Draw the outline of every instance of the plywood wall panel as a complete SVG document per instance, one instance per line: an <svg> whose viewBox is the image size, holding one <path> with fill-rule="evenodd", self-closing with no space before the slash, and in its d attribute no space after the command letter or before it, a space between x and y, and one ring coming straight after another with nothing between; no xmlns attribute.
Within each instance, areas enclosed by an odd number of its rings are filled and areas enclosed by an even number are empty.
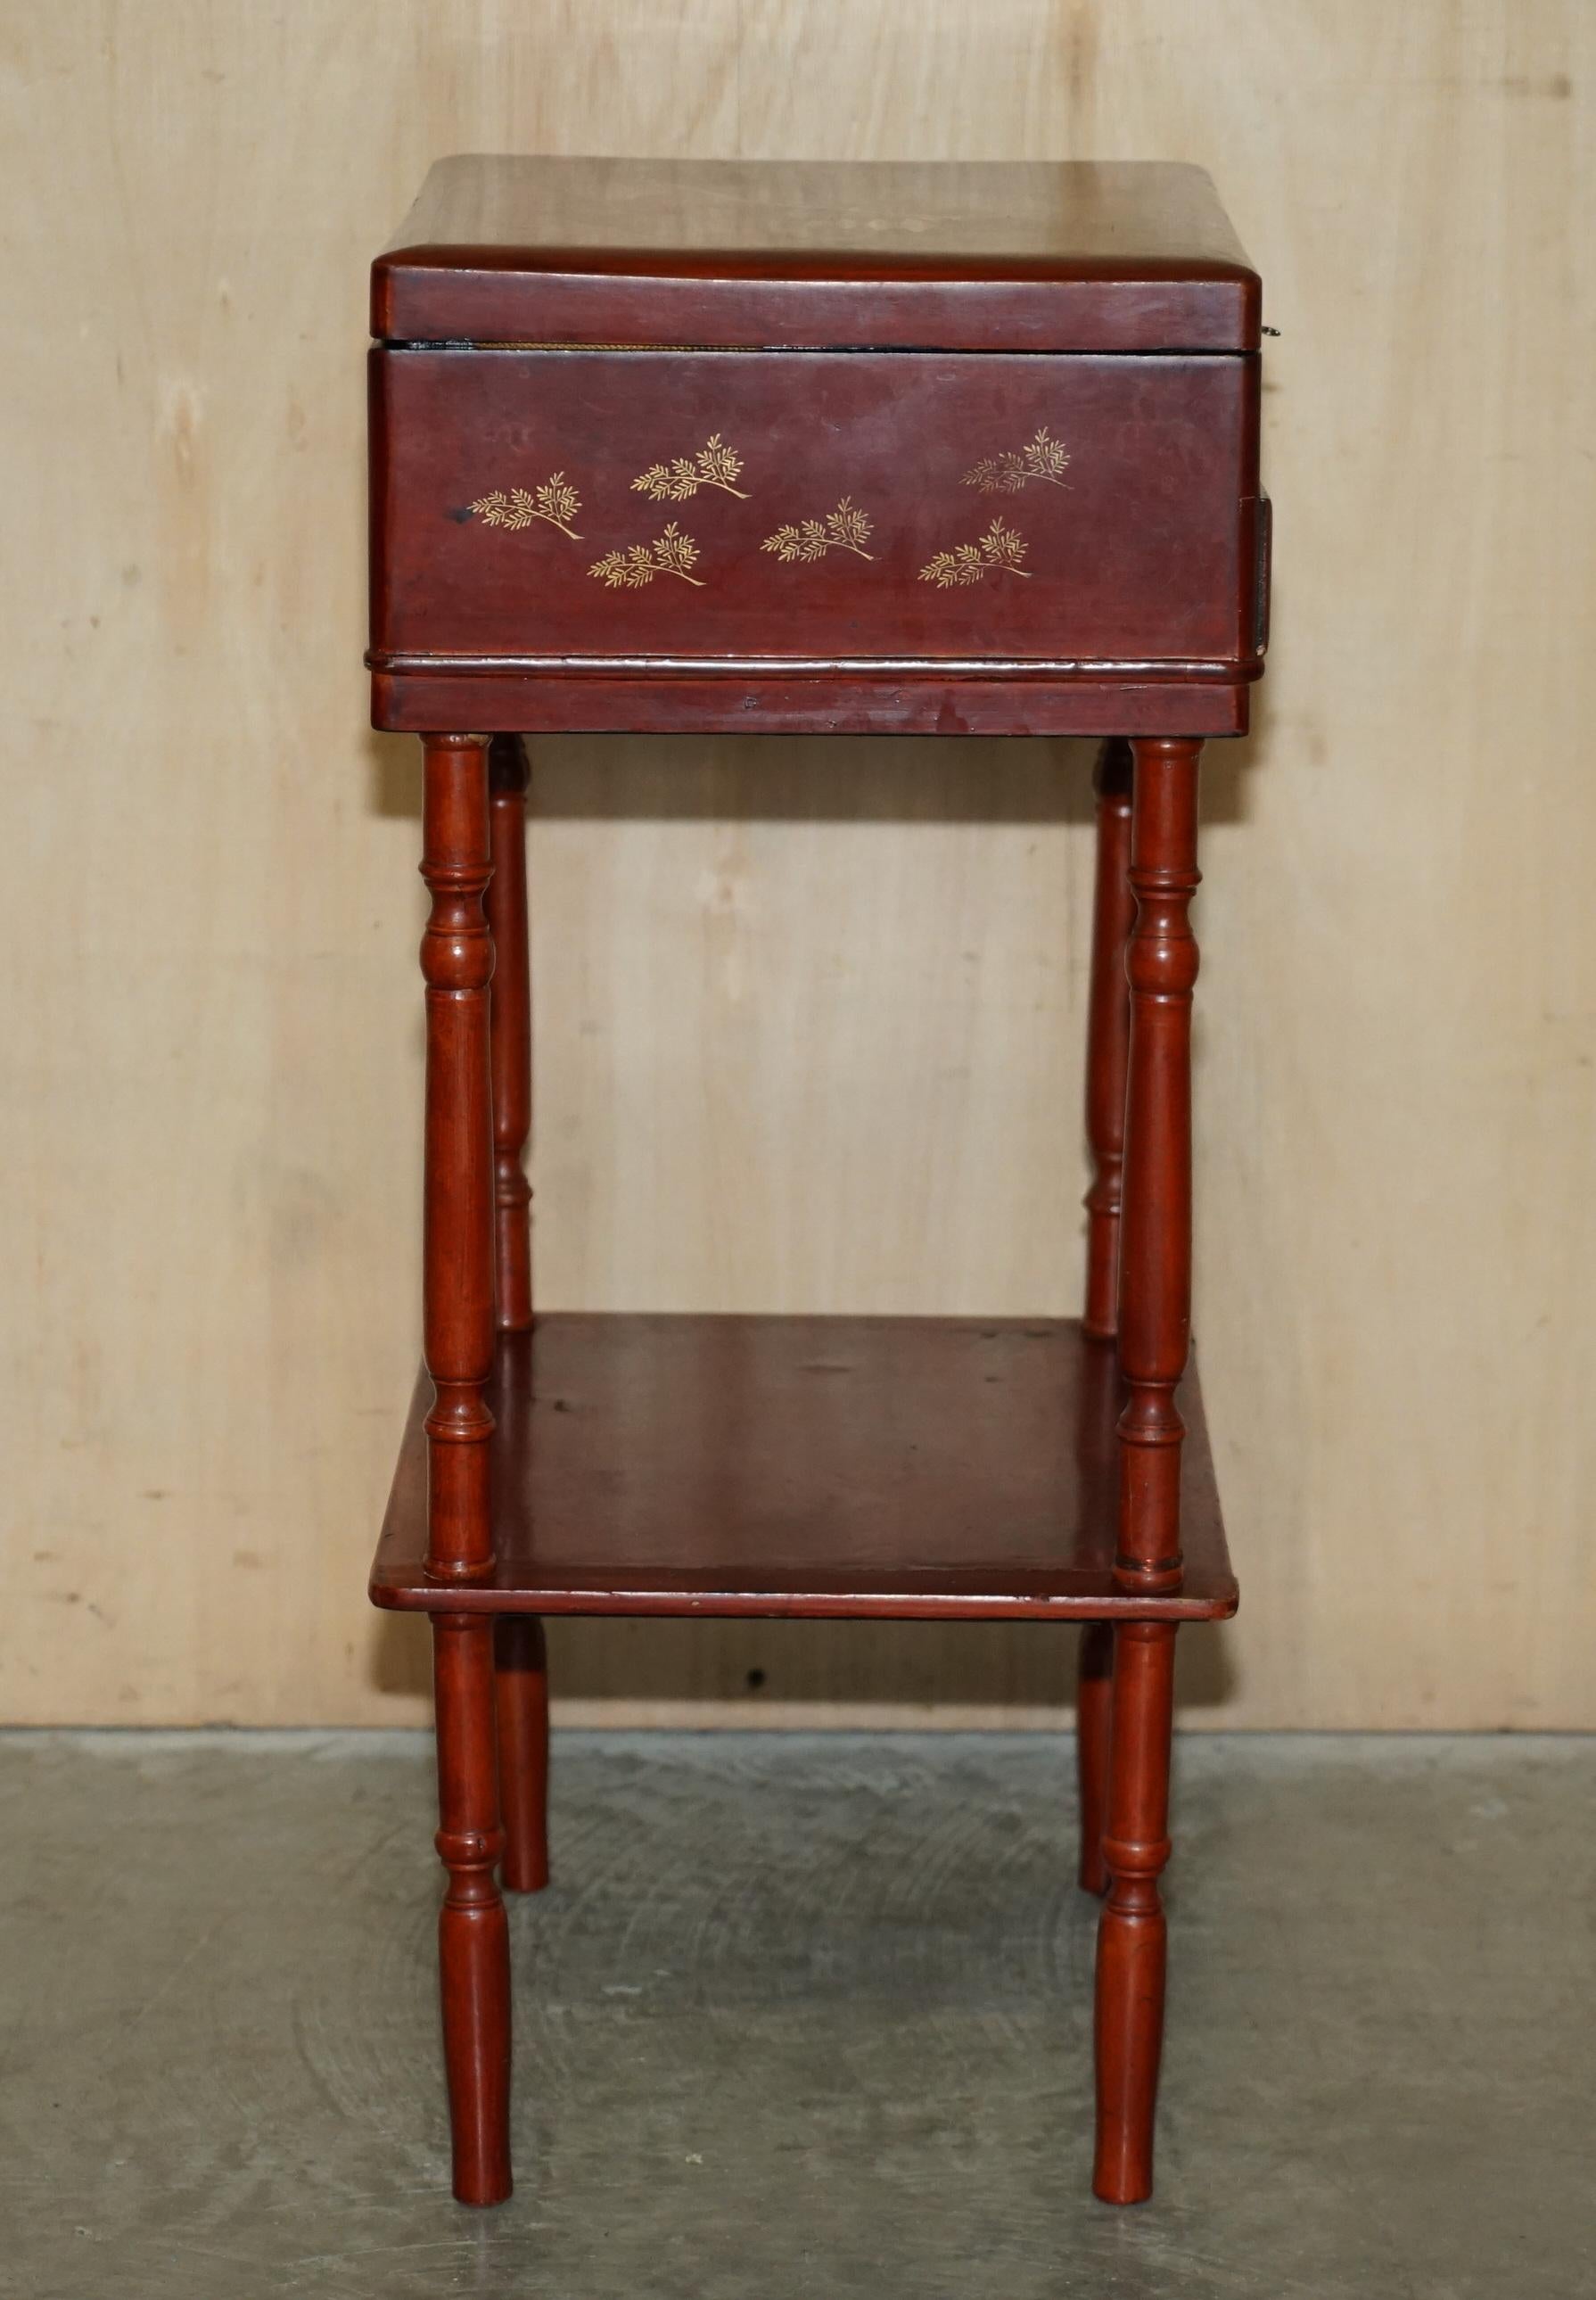
<svg viewBox="0 0 1596 2300"><path fill-rule="evenodd" d="M1588 1726L1596 1240L1596 810L1588 762L1596 597L1591 106L1596 21L1576 0L1244 4L1239 0L309 0L16 5L0 21L1 312L11 419L0 441L12 952L0 1245L6 1310L0 1715L29 1721L404 1721L420 1713L424 1660L413 1632L368 1616L362 1579L417 1341L417 771L411 746L362 731L362 271L435 155L466 148L796 156L1172 156L1207 163L1268 283L1267 463L1280 519L1275 655L1253 738L1209 754L1201 934L1198 1322L1245 1604L1222 1638L1187 1640L1186 1716L1214 1724ZM1080 1282L1078 1088L1089 863L1082 752L1046 744L626 744L587 738L541 747L531 835L537 1048L537 1283L551 1305L1033 1312L1070 1307ZM1052 1715L1068 1688L1068 1641L1044 1630L561 1624L555 1665L580 1714L827 1716Z"/></svg>

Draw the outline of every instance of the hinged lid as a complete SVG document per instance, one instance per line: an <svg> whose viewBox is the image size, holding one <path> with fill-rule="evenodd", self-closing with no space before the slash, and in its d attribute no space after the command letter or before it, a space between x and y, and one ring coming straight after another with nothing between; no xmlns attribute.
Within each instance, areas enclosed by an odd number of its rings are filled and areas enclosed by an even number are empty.
<svg viewBox="0 0 1596 2300"><path fill-rule="evenodd" d="M1066 352L1250 352L1259 346L1260 289L1203 170L1165 162L960 163L713 162L461 155L436 163L396 239L372 266L372 332L382 340L717 348L882 348Z"/></svg>

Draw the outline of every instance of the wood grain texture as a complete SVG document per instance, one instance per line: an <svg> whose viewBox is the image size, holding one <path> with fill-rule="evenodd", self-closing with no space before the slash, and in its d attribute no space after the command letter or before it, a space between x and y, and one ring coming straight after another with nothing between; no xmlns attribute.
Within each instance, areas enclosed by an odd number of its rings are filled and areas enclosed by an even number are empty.
<svg viewBox="0 0 1596 2300"><path fill-rule="evenodd" d="M1596 712L1596 474L1582 431L1592 361L1594 15L1576 0L1243 6L1241 0L949 0L865 10L839 0L564 0L535 12L490 0L22 5L0 34L8 254L0 282L12 382L0 576L9 638L14 983L4 1114L7 1511L0 1710L21 1720L402 1721L423 1712L427 1640L367 1620L360 1592L419 1342L418 746L362 732L364 271L433 157L468 148L777 156L1185 158L1209 167L1268 289L1264 467L1280 513L1274 648L1252 737L1206 752L1196 1111L1196 1323L1243 1616L1181 1656L1189 1723L1592 1726L1589 1542L1596 1273L1596 825L1584 735ZM1085 745L611 740L540 742L532 816L539 1297L552 1307L1073 1314L1082 1296L1080 1089L1091 915L1090 755ZM556 1625L554 1683L583 1705L625 1694L638 1714L912 1715L935 1696L1039 1721L1068 1697L1072 1641L1036 1631L727 1623Z"/></svg>

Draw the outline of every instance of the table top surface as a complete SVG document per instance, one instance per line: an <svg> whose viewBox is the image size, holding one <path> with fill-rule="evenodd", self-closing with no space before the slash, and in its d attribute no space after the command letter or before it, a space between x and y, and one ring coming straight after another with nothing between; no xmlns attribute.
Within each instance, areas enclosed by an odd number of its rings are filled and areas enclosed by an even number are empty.
<svg viewBox="0 0 1596 2300"><path fill-rule="evenodd" d="M1246 351L1258 344L1259 285L1205 171L1175 162L851 162L653 160L466 154L439 161L373 273L373 334L388 340L527 340L597 342L607 327L619 346L701 329L685 340L729 347L794 346Z"/></svg>

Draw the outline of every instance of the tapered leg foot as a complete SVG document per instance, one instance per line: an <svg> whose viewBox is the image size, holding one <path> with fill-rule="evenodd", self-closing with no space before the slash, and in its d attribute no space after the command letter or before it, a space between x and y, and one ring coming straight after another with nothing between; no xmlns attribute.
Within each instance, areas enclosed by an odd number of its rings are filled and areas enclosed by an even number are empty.
<svg viewBox="0 0 1596 2300"><path fill-rule="evenodd" d="M546 1647L543 1623L536 1617L519 1615L501 1617L495 1626L501 1798L506 1845L500 1873L504 1888L519 1892L537 1892L548 1884L547 1806L549 1730Z"/></svg>
<svg viewBox="0 0 1596 2300"><path fill-rule="evenodd" d="M436 1842L449 1879L439 1924L440 1993L453 2146L454 2195L462 2203L486 2206L506 2200L512 2189L509 2140L511 1996L508 1929L495 1873L504 1843L498 1820L492 1622L470 1616L434 1616L435 1675L441 1824Z"/></svg>
<svg viewBox="0 0 1596 2300"><path fill-rule="evenodd" d="M1175 1628L1167 1623L1126 1623L1115 1629L1112 1735L1108 1823L1103 1846L1110 1882L1100 1924L1095 1996L1097 2126L1093 2192L1102 2201L1121 2205L1143 2201L1152 2192L1154 2110L1162 2038L1167 1929L1157 1882L1170 1852L1167 1833Z"/></svg>
<svg viewBox="0 0 1596 2300"><path fill-rule="evenodd" d="M507 1922L502 1901L490 1907L461 1908L446 1901L440 1914L439 1940L445 2049L452 2133L453 2195L461 2203L487 2207L506 2201L512 2192L508 2121L510 2083L510 1971Z"/></svg>
<svg viewBox="0 0 1596 2300"><path fill-rule="evenodd" d="M1108 1871L1102 1851L1110 1767L1113 1638L1111 1624L1100 1622L1089 1624L1082 1633L1078 1667L1076 1746L1080 1823L1079 1883L1083 1890L1100 1898L1108 1888Z"/></svg>
<svg viewBox="0 0 1596 2300"><path fill-rule="evenodd" d="M1096 1986L1098 2124L1093 2187L1099 2200L1126 2205L1145 2200L1152 2193L1154 2114L1163 2022L1166 1967L1166 1926L1160 1907L1135 1908L1105 1908L1099 1944Z"/></svg>

